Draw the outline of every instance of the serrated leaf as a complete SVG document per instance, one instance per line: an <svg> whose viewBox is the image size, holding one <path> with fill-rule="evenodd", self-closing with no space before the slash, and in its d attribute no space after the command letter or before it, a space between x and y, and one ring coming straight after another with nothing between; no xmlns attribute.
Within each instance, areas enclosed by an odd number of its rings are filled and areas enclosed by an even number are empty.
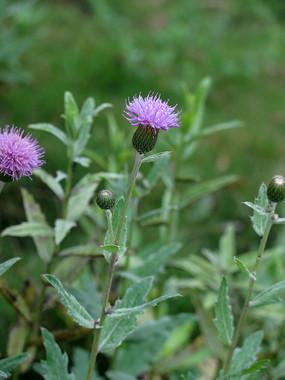
<svg viewBox="0 0 285 380"><path fill-rule="evenodd" d="M45 216L42 211L40 207L36 202L33 197L29 192L22 188L22 197L25 210L26 217L29 222L34 222L43 224L49 228L51 232L52 231L47 222ZM33 240L39 255L43 261L48 262L54 250L54 241L52 236L33 236Z"/></svg>
<svg viewBox="0 0 285 380"><path fill-rule="evenodd" d="M215 317L216 315L215 323L220 337L223 343L230 346L234 331L233 319L231 307L229 299L228 290L228 286L225 277L224 277L221 282L218 294L218 297L215 309Z"/></svg>
<svg viewBox="0 0 285 380"><path fill-rule="evenodd" d="M36 130L39 130L47 132L51 134L61 141L63 143L68 146L69 142L67 135L62 131L58 128L51 124L47 123L38 123L36 124L31 124L30 123L29 128Z"/></svg>
<svg viewBox="0 0 285 380"><path fill-rule="evenodd" d="M8 378L11 372L12 371L25 361L28 357L29 356L25 353L23 353L18 355L3 359L0 360L0 371L4 372L3 373L8 375L7 378Z"/></svg>
<svg viewBox="0 0 285 380"><path fill-rule="evenodd" d="M271 216L267 214L262 214L258 211L254 210L253 216L251 218L252 224L255 231L259 236L263 236L268 219ZM266 209L268 205L267 190L267 186L263 183L260 187L254 204L259 208L264 209Z"/></svg>
<svg viewBox="0 0 285 380"><path fill-rule="evenodd" d="M62 219L57 219L55 223L55 243L58 245L63 241L72 228L76 226L77 225L73 222L68 220Z"/></svg>
<svg viewBox="0 0 285 380"><path fill-rule="evenodd" d="M251 306L258 306L275 303L279 303L280 302L280 298L285 296L285 280L282 281L277 283L261 292L256 296L254 298L251 302Z"/></svg>
<svg viewBox="0 0 285 380"><path fill-rule="evenodd" d="M39 372L45 380L76 380L73 374L69 372L68 367L68 359L67 354L62 352L60 348L55 341L53 335L46 329L42 328L42 333L44 346L46 351L46 361L41 361Z"/></svg>
<svg viewBox="0 0 285 380"><path fill-rule="evenodd" d="M257 355L260 350L260 346L263 338L263 333L261 330L250 335L246 338L242 347L240 348L236 348L233 355L229 372L230 376L240 376L242 372L246 369L250 368L255 362L257 358Z"/></svg>
<svg viewBox="0 0 285 380"><path fill-rule="evenodd" d="M6 261L2 263L0 263L0 276L1 276L8 270L17 262L22 259L18 257L15 258L13 258Z"/></svg>
<svg viewBox="0 0 285 380"><path fill-rule="evenodd" d="M136 327L137 317L137 313L133 313L129 315L125 315L120 318L115 319L110 316L107 316L102 329L100 340L100 351L108 353L112 352L115 348L119 346L128 335L133 332ZM124 308L130 308L138 306L144 303L145 299L149 292L151 288L152 284L152 278L148 277L134 284L129 288L127 290L122 300L118 300L115 305L113 309L114 313L117 309Z"/></svg>
<svg viewBox="0 0 285 380"><path fill-rule="evenodd" d="M63 189L58 180L42 169L36 169L33 174L40 178L42 182L46 184L54 193L61 201L64 197L64 193Z"/></svg>
<svg viewBox="0 0 285 380"><path fill-rule="evenodd" d="M224 187L236 182L239 177L234 175L227 175L200 183L194 184L191 186L189 186L189 189L183 193L182 199L179 205L180 208L184 208L193 202L198 200Z"/></svg>
<svg viewBox="0 0 285 380"><path fill-rule="evenodd" d="M159 160L167 158L168 159L170 158L171 152L169 151L165 151L155 154L149 155L145 157L142 159L142 163L148 163L155 162Z"/></svg>
<svg viewBox="0 0 285 380"><path fill-rule="evenodd" d="M86 328L93 329L94 327L94 319L80 303L76 299L72 294L65 290L60 280L56 276L48 274L42 276L47 281L54 287L58 294L60 301L66 309L68 313L75 322L79 325Z"/></svg>
<svg viewBox="0 0 285 380"><path fill-rule="evenodd" d="M44 237L44 238L53 236L53 230L48 226L44 224L40 223L26 222L24 222L18 225L9 227L2 231L1 235L3 236L24 237Z"/></svg>

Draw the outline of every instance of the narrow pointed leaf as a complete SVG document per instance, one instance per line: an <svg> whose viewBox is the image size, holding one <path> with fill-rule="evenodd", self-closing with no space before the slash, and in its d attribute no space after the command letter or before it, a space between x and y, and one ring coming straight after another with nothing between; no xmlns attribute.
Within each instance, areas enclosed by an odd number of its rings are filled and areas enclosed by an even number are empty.
<svg viewBox="0 0 285 380"><path fill-rule="evenodd" d="M6 261L2 263L0 263L0 276L2 275L8 270L17 262L22 258L17 257L15 258L13 258Z"/></svg>
<svg viewBox="0 0 285 380"><path fill-rule="evenodd" d="M31 124L30 123L29 128L36 130L39 130L47 132L51 134L61 141L63 143L67 146L69 142L68 138L65 133L58 128L51 124L47 123L38 123L36 124Z"/></svg>
<svg viewBox="0 0 285 380"><path fill-rule="evenodd" d="M84 307L80 304L72 294L65 290L60 280L56 276L48 274L42 276L47 281L54 287L58 294L60 301L66 309L68 313L75 322L81 326L86 328L93 329L94 327L94 320Z"/></svg>
<svg viewBox="0 0 285 380"><path fill-rule="evenodd" d="M65 238L72 228L76 226L77 225L73 222L68 220L61 219L57 219L55 223L55 241L58 246Z"/></svg>
<svg viewBox="0 0 285 380"><path fill-rule="evenodd" d="M64 197L64 193L63 189L61 185L58 180L44 170L42 169L38 169L34 171L34 175L35 175L42 180L41 181L47 185L60 200L62 200Z"/></svg>
<svg viewBox="0 0 285 380"><path fill-rule="evenodd" d="M280 282L279 282L257 294L251 303L251 306L258 306L280 302L281 297L282 298L284 302L285 290L285 280L284 280Z"/></svg>
<svg viewBox="0 0 285 380"><path fill-rule="evenodd" d="M216 318L215 323L220 337L223 343L230 346L234 331L233 319L231 307L229 300L228 291L228 287L227 282L225 278L223 278L219 289L218 295L218 299L216 304L215 313Z"/></svg>

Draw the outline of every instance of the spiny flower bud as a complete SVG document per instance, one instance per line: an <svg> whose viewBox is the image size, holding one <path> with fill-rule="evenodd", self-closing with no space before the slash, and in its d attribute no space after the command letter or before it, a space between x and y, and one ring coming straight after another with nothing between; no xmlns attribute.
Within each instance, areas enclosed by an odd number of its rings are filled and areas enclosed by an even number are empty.
<svg viewBox="0 0 285 380"><path fill-rule="evenodd" d="M143 127L139 126L136 130L133 136L132 140L133 146L136 150L138 153L142 154L152 151L155 146L157 139L158 134L158 130L149 126Z"/></svg>
<svg viewBox="0 0 285 380"><path fill-rule="evenodd" d="M115 199L114 195L111 190L106 189L102 189L104 190L101 190L97 193L96 200L97 205L102 209L106 210L111 209L114 207L115 203Z"/></svg>
<svg viewBox="0 0 285 380"><path fill-rule="evenodd" d="M267 194L268 198L271 202L278 203L282 202L285 198L285 178L281 175L277 175L272 178L272 179L269 184L267 190Z"/></svg>

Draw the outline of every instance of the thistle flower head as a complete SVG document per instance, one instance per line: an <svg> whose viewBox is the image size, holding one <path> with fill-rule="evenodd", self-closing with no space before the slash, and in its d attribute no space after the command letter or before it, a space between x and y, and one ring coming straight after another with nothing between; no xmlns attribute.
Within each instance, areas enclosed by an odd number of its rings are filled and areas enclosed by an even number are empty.
<svg viewBox="0 0 285 380"><path fill-rule="evenodd" d="M29 135L24 136L23 130L13 127L7 127L0 130L0 172L4 177L7 176L7 179L18 180L23 176L31 176L33 171L41 166L44 162L42 158L44 154L44 150L39 146L37 141Z"/></svg>
<svg viewBox="0 0 285 380"><path fill-rule="evenodd" d="M271 202L278 203L282 202L285 198L285 180L284 176L280 175L275 175L271 180L267 188L267 194L268 198Z"/></svg>
<svg viewBox="0 0 285 380"><path fill-rule="evenodd" d="M140 95L127 102L126 107L124 114L125 118L134 126L145 127L150 127L157 130L161 129L165 131L171 128L179 127L179 115L176 109L176 106L170 106L167 101L162 101L158 95L150 94L144 98Z"/></svg>

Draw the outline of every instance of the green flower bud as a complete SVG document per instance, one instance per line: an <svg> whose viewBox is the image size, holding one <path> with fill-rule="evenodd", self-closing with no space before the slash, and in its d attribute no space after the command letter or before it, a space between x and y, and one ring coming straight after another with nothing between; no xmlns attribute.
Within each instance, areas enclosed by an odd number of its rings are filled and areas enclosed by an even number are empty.
<svg viewBox="0 0 285 380"><path fill-rule="evenodd" d="M277 175L272 178L272 179L269 184L267 189L267 193L268 199L272 202L277 203L282 202L285 198L285 178L281 175Z"/></svg>
<svg viewBox="0 0 285 380"><path fill-rule="evenodd" d="M142 154L152 151L155 146L157 139L158 133L158 129L156 129L150 126L138 126L138 127L135 132L132 139L133 146L136 150L138 153Z"/></svg>
<svg viewBox="0 0 285 380"><path fill-rule="evenodd" d="M115 199L114 195L111 190L106 189L102 189L104 190L101 190L97 193L96 200L97 205L102 209L106 210L111 209L114 207L115 203Z"/></svg>

